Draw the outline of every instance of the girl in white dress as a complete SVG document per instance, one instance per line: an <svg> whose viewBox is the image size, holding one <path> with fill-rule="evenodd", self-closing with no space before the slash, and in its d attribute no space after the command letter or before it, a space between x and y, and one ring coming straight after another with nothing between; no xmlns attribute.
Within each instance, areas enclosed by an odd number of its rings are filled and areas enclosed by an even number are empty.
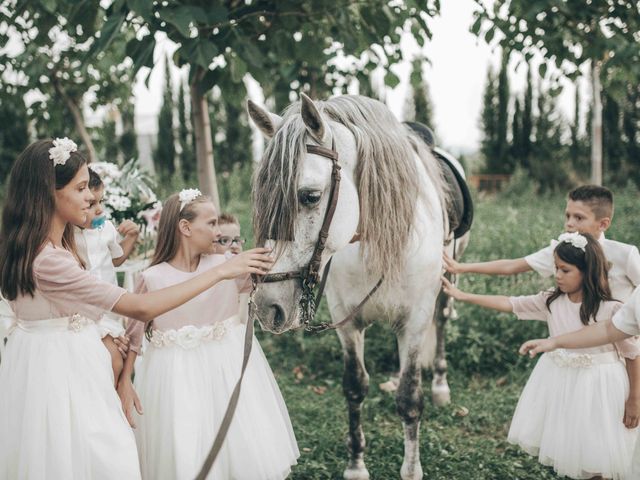
<svg viewBox="0 0 640 480"><path fill-rule="evenodd" d="M249 286L246 275L233 281L224 281L178 308L154 319L148 332L149 343L135 375L135 394L131 381L132 369L142 341L143 329L139 322L132 323L127 330L130 340L130 349L118 387L127 417L135 423L143 480L192 480L200 470L216 435L230 397L241 370L245 328L238 316L238 294ZM255 336L236 411L225 441L207 478L219 480L280 480L288 475L299 454L287 410L276 382ZM192 189L170 197L164 205L159 226L156 252L149 268L142 273L136 291L155 291L185 280L229 261L224 255L213 254L220 235L215 207L208 198ZM137 417L132 410L134 406L142 414Z"/></svg>
<svg viewBox="0 0 640 480"><path fill-rule="evenodd" d="M222 265L186 282L160 291L143 294L130 294L118 286L101 281L83 269L75 251L71 225L84 223L92 196L88 188L89 174L85 159L78 153L75 143L68 139L40 140L32 144L18 157L11 170L0 230L0 290L12 309L14 319L0 367L0 480L33 480L138 479L140 475L135 440L113 386L110 357L102 342L95 322L105 310L146 321L182 304L224 279L247 273L264 273L272 263L264 249L245 252Z"/></svg>
<svg viewBox="0 0 640 480"><path fill-rule="evenodd" d="M626 339L602 346L584 349L559 350L543 355L535 367L520 397L509 431L508 440L538 458L542 464L552 466L558 474L578 479L598 477L617 479L629 478L637 429L627 429L624 424L625 401L629 393L629 382L623 358L634 358L640 354L640 349L635 339ZM472 294L460 291L444 279L444 291L456 299L505 312L514 312L518 318L547 321L551 337L579 330L587 324L608 321L623 305L612 298L607 281L607 264L600 244L589 234L567 233L561 235L554 251L557 289L529 296L513 297Z"/></svg>

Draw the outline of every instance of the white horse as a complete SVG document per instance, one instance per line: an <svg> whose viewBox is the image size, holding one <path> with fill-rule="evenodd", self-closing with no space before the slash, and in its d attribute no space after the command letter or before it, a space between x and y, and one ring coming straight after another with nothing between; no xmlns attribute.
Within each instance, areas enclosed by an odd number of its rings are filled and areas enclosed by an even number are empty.
<svg viewBox="0 0 640 480"><path fill-rule="evenodd" d="M419 454L419 426L423 409L422 368L433 363L438 329L440 358L436 358L432 392L436 403L443 404L449 401L444 354L444 321L434 322L434 311L441 285L443 247L451 237L446 216L446 188L439 165L423 142L412 131L396 120L383 103L361 96L340 96L324 102L314 102L303 94L301 101L290 106L281 118L249 101L248 110L253 122L270 139L254 180L254 232L258 244L265 243L275 246L278 257L271 272L301 271L308 265L321 229L331 187L332 162L325 156L306 151L308 143L338 152L342 175L336 207L322 256L322 267L332 258L326 293L332 321L336 323L348 316L383 276L381 287L364 306L355 319L336 330L343 348L345 368L343 386L348 405L350 460L344 474L345 479L368 479L369 475L364 462L365 441L360 416L369 381L364 362L364 335L366 327L374 321L384 319L392 323L397 334L401 374L396 398L397 410L403 421L405 439L404 458L400 474L404 480L423 478ZM303 288L299 279L289 278L283 281L259 284L254 295L256 312L264 329L277 333L300 327L300 304Z"/></svg>

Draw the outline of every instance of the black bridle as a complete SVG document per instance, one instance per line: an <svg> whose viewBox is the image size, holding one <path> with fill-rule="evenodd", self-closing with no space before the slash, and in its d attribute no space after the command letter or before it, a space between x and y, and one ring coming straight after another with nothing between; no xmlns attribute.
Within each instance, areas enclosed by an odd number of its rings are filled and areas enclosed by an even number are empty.
<svg viewBox="0 0 640 480"><path fill-rule="evenodd" d="M327 263L321 279L319 275L323 253L329 234L329 230L336 210L341 178L340 172L341 168L338 162L338 153L335 148L335 142L333 138L331 149L316 145L306 144L307 152L327 158L332 161L331 181L328 202L323 221L312 255L307 265L299 270L269 274L259 277L253 275L253 289L250 299L250 307L254 309L255 315L255 305L253 299L258 283L269 283L299 279L301 283L302 293L300 304L303 325L306 331L315 332L338 328L352 320L378 288L382 282L382 277L351 314L338 323L323 323L316 325L311 325L316 313L316 309L322 297L331 265L331 258ZM318 291L314 296L314 289L319 285Z"/></svg>

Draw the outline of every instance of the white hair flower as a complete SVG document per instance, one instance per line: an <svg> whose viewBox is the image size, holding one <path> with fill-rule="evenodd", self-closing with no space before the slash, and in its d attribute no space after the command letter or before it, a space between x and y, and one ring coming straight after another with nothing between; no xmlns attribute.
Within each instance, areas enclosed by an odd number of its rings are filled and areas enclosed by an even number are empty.
<svg viewBox="0 0 640 480"><path fill-rule="evenodd" d="M77 151L77 146L75 142L66 137L62 138L63 139L57 138L53 141L53 147L49 149L49 158L53 160L54 166L59 165L65 165L67 160L70 158L70 153Z"/></svg>
<svg viewBox="0 0 640 480"><path fill-rule="evenodd" d="M182 211L186 205L193 201L197 198L203 194L197 189L184 189L179 193L180 207L180 211Z"/></svg>
<svg viewBox="0 0 640 480"><path fill-rule="evenodd" d="M573 232L571 233L567 232L562 234L557 238L560 243L568 243L584 252L586 246L588 242L586 237L577 232Z"/></svg>

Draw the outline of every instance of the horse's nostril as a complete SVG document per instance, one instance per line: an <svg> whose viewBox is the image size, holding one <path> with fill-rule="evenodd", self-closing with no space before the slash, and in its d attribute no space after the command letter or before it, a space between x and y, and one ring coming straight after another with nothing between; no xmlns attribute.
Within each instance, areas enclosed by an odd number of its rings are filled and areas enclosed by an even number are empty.
<svg viewBox="0 0 640 480"><path fill-rule="evenodd" d="M273 326L276 330L283 326L283 325L285 321L285 317L284 310L278 305L276 304L271 307L274 309Z"/></svg>

